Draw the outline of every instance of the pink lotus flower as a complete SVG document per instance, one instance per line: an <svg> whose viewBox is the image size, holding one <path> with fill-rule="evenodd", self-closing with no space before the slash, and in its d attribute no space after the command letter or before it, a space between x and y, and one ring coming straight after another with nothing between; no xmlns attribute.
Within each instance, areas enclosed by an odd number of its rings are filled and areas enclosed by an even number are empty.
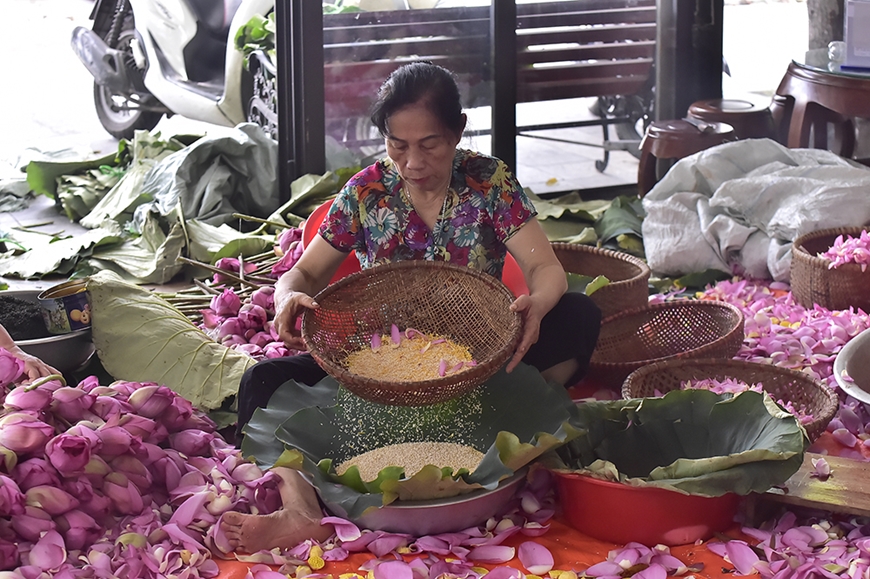
<svg viewBox="0 0 870 579"><path fill-rule="evenodd" d="M235 346L233 349L239 352L241 352L255 358L261 357L263 353L261 348L254 344L245 343Z"/></svg>
<svg viewBox="0 0 870 579"><path fill-rule="evenodd" d="M215 266L220 269L233 274L238 274L241 268L240 260L236 258L221 258L216 261ZM213 283L218 284L229 282L231 279L223 274L216 272L213 277ZM244 272L248 274L257 270L257 264L244 262Z"/></svg>
<svg viewBox="0 0 870 579"><path fill-rule="evenodd" d="M268 316L264 307L251 303L242 306L239 311L238 317L243 326L247 329L252 329L256 330L262 328L267 320Z"/></svg>
<svg viewBox="0 0 870 579"><path fill-rule="evenodd" d="M129 454L125 454L115 458L111 461L110 466L115 472L124 474L130 482L132 482L139 489L140 493L146 493L152 487L152 477L150 471L142 463L138 458Z"/></svg>
<svg viewBox="0 0 870 579"><path fill-rule="evenodd" d="M97 524L94 518L80 510L74 509L56 518L57 529L63 537L68 550L80 550L89 546L102 535L103 530L101 526Z"/></svg>
<svg viewBox="0 0 870 579"><path fill-rule="evenodd" d="M48 486L60 486L61 482L56 469L48 462L44 458L34 457L21 462L12 470L11 475L18 483L18 486L25 491L35 486L45 485Z"/></svg>
<svg viewBox="0 0 870 579"><path fill-rule="evenodd" d="M127 430L119 426L110 426L107 424L102 426L95 431L101 441L101 445L99 453L102 458L109 460L130 450L134 440L134 436Z"/></svg>
<svg viewBox="0 0 870 579"><path fill-rule="evenodd" d="M46 389L39 388L29 389L24 386L20 386L11 390L6 396L4 402L4 406L9 409L18 410L28 410L38 412L45 410L49 405L52 399L52 392ZM2 363L2 358L0 358L0 363Z"/></svg>
<svg viewBox="0 0 870 579"><path fill-rule="evenodd" d="M97 397L84 391L73 387L63 387L54 391L53 396L52 411L66 420L71 423L76 423L86 417L96 398Z"/></svg>
<svg viewBox="0 0 870 579"><path fill-rule="evenodd" d="M230 336L241 336L244 334L245 328L241 320L237 317L229 317L219 325L217 335L219 341Z"/></svg>
<svg viewBox="0 0 870 579"><path fill-rule="evenodd" d="M297 242L292 244L277 263L272 266L271 273L273 276L278 277L293 267L302 255L303 247L301 242Z"/></svg>
<svg viewBox="0 0 870 579"><path fill-rule="evenodd" d="M62 476L69 477L83 473L85 466L90 462L92 444L86 437L63 433L49 440L45 447L46 457Z"/></svg>
<svg viewBox="0 0 870 579"><path fill-rule="evenodd" d="M5 387L15 383L24 372L25 366L23 361L18 359L5 349L0 348L0 387Z"/></svg>
<svg viewBox="0 0 870 579"><path fill-rule="evenodd" d="M199 311L203 318L203 326L207 329L213 329L217 327L222 322L224 318L220 316L210 308L207 308Z"/></svg>
<svg viewBox="0 0 870 579"><path fill-rule="evenodd" d="M34 542L45 532L56 528L56 524L50 514L38 507L30 506L26 506L23 514L16 516L11 519L12 528L18 535L27 541Z"/></svg>
<svg viewBox="0 0 870 579"><path fill-rule="evenodd" d="M9 517L13 515L18 515L24 513L25 503L25 496L19 487L13 479L0 474L0 517Z"/></svg>
<svg viewBox="0 0 870 579"><path fill-rule="evenodd" d="M227 336L220 340L221 344L229 348L242 345L247 344L247 340L241 335L236 334L232 334Z"/></svg>
<svg viewBox="0 0 870 579"><path fill-rule="evenodd" d="M0 570L12 570L19 566L19 548L16 544L0 538Z"/></svg>
<svg viewBox="0 0 870 579"><path fill-rule="evenodd" d="M252 335L248 340L249 344L254 345L262 349L268 344L273 342L271 335L268 332L260 331Z"/></svg>
<svg viewBox="0 0 870 579"><path fill-rule="evenodd" d="M104 495L94 494L90 499L81 503L79 509L92 517L97 521L105 521L111 519L110 515L112 507L112 502L110 498Z"/></svg>
<svg viewBox="0 0 870 579"><path fill-rule="evenodd" d="M123 474L118 472L110 472L104 479L103 491L111 500L115 511L119 514L124 515L137 515L142 512L144 505L141 494L137 487Z"/></svg>
<svg viewBox="0 0 870 579"><path fill-rule="evenodd" d="M194 408L191 402L183 397L173 393L174 398L170 405L162 414L159 418L160 423L165 426L168 432L174 432L184 429L184 425L194 413Z"/></svg>
<svg viewBox="0 0 870 579"><path fill-rule="evenodd" d="M212 298L210 305L211 309L217 314L221 316L236 316L238 313L241 306L241 300L232 289L225 289L222 294L216 295Z"/></svg>
<svg viewBox="0 0 870 579"><path fill-rule="evenodd" d="M96 376L92 375L85 378L78 383L76 387L90 394L94 388L100 387L99 379Z"/></svg>
<svg viewBox="0 0 870 579"><path fill-rule="evenodd" d="M157 423L151 419L134 414L128 414L120 418L118 425L128 431L132 436L137 437L141 440L147 440L157 427Z"/></svg>
<svg viewBox="0 0 870 579"><path fill-rule="evenodd" d="M274 312L274 293L275 289L274 286L265 286L254 291L251 296L251 303L262 308L267 312Z"/></svg>
<svg viewBox="0 0 870 579"><path fill-rule="evenodd" d="M91 410L96 416L107 422L114 417L119 417L123 414L131 413L133 410L131 405L126 401L114 396L101 395L96 397Z"/></svg>
<svg viewBox="0 0 870 579"><path fill-rule="evenodd" d="M215 439L215 435L210 433L199 430L185 430L170 435L170 444L174 449L183 454L189 456L204 456L208 454L211 442Z"/></svg>
<svg viewBox="0 0 870 579"><path fill-rule="evenodd" d="M0 418L0 445L5 447L21 455L42 449L47 441L54 433L54 428L43 422L31 414L23 412L13 412Z"/></svg>
<svg viewBox="0 0 870 579"><path fill-rule="evenodd" d="M65 479L62 483L62 488L71 495L77 498L82 503L90 501L94 494L94 489L90 479L84 476L81 476L76 478L71 478Z"/></svg>
<svg viewBox="0 0 870 579"><path fill-rule="evenodd" d="M64 513L79 506L79 501L61 488L41 485L30 488L25 492L26 502L27 506L39 507L52 516L56 516Z"/></svg>
<svg viewBox="0 0 870 579"><path fill-rule="evenodd" d="M291 227L280 232L277 237L276 241L280 249L282 255L287 253L292 250L291 244L292 245L296 244L302 240L302 230L299 228Z"/></svg>
<svg viewBox="0 0 870 579"><path fill-rule="evenodd" d="M128 402L138 414L150 418L158 418L172 403L176 395L173 391L165 386L149 385L138 389L129 396Z"/></svg>

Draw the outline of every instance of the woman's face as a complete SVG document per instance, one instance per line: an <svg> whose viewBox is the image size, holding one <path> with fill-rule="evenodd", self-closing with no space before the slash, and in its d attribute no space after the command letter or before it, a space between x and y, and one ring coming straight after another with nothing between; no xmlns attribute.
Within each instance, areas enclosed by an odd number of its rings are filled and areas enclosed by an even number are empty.
<svg viewBox="0 0 870 579"><path fill-rule="evenodd" d="M443 126L435 115L423 103L416 103L397 110L388 118L387 127L386 148L388 156L396 165L399 173L410 190L419 193L439 194L446 192L450 184L456 147L460 140L462 134L455 134Z"/></svg>

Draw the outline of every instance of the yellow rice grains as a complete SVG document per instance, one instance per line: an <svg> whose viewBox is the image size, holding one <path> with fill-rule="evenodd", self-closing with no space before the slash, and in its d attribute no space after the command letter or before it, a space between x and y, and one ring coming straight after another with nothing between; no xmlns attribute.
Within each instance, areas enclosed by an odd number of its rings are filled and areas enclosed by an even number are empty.
<svg viewBox="0 0 870 579"><path fill-rule="evenodd" d="M389 382L415 382L436 379L463 371L474 365L473 359L467 347L459 345L451 340L415 332L410 339L403 332L398 344L389 336L384 336L379 345L359 350L348 355L346 362L348 371L359 376Z"/></svg>
<svg viewBox="0 0 870 579"><path fill-rule="evenodd" d="M343 474L352 466L358 467L362 480L369 481L376 479L380 470L389 466L403 466L407 479L420 471L425 465L433 465L439 468L450 467L456 471L464 467L473 473L484 457L483 453L469 446L454 443L440 442L413 442L389 445L360 454L338 465L336 471L339 475Z"/></svg>

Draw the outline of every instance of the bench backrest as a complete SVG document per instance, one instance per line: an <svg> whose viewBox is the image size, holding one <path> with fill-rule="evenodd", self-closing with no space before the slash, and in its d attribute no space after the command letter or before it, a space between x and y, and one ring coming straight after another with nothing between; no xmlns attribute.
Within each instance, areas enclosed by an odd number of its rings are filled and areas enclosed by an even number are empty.
<svg viewBox="0 0 870 579"><path fill-rule="evenodd" d="M656 26L655 0L573 0L517 5L517 102L530 102L581 97L633 94L641 88L649 76L655 50ZM487 105L490 91L487 87L490 55L489 7L463 7L420 10L347 13L324 15L324 49L326 118L343 118L365 116L380 84L396 67L410 60L430 60L455 72L465 90L464 103L468 106Z"/></svg>

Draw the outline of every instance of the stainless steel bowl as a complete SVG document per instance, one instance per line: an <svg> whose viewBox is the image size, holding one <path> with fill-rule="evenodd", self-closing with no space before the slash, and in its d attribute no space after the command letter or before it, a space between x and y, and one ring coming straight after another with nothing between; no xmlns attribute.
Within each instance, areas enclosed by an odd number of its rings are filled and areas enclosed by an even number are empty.
<svg viewBox="0 0 870 579"><path fill-rule="evenodd" d="M836 356L833 369L835 379L842 390L860 402L870 405L870 329L863 331L849 341ZM844 371L851 380L847 380L844 376Z"/></svg>
<svg viewBox="0 0 870 579"><path fill-rule="evenodd" d="M95 348L92 341L90 328L84 328L69 333L41 338L26 340L19 340L15 343L25 352L39 358L47 364L62 372L69 372L81 368L94 354ZM6 290L1 295L17 298L38 304L39 290Z"/></svg>
<svg viewBox="0 0 870 579"><path fill-rule="evenodd" d="M480 525L497 514L514 496L525 479L527 469L523 469L512 476L501 481L494 490L483 489L463 495L440 499L416 501L398 501L389 505L369 510L352 521L361 528L420 536L454 532ZM335 515L344 518L348 517L341 507L327 503L326 508Z"/></svg>

